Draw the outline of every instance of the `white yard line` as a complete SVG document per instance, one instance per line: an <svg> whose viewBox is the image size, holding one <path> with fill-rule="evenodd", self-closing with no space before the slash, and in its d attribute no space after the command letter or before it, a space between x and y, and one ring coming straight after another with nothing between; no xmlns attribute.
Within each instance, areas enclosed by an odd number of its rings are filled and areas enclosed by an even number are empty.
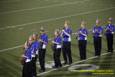
<svg viewBox="0 0 115 77"><path fill-rule="evenodd" d="M5 1L7 0L3 0L1 1L0 2L3 3L8 3L19 2L21 0L9 0Z"/></svg>
<svg viewBox="0 0 115 77"><path fill-rule="evenodd" d="M16 49L22 47L24 45L18 45L20 46L15 46L13 47L0 50L0 52L3 52Z"/></svg>
<svg viewBox="0 0 115 77"><path fill-rule="evenodd" d="M15 10L11 11L1 12L0 14L7 14L20 12L27 11L35 10L48 8L53 7L55 7L62 6L75 4L85 2L90 0L81 0L83 1L79 1L69 2L58 4L51 5L39 7L31 8L27 9Z"/></svg>
<svg viewBox="0 0 115 77"><path fill-rule="evenodd" d="M115 7L110 7L108 8L107 8L96 10L85 12L79 13L75 14L77 13L70 15L64 16L55 18L51 18L43 20L32 22L18 25L8 26L0 28L0 30L4 30L12 28L21 27L33 24L42 23L50 21L59 20L60 19L72 17L76 16L89 14L94 13L101 12L113 9L115 9Z"/></svg>
<svg viewBox="0 0 115 77"><path fill-rule="evenodd" d="M95 56L93 57L87 58L86 60L82 60L72 63L71 65L73 65L86 61L93 59L98 57L99 56ZM37 76L41 76L42 75L47 74L53 71L54 71L59 69L51 69L51 70L41 73L37 74ZM106 53L104 53L100 56L104 56L105 55L110 54L110 52ZM70 66L70 65L66 65L61 68L66 67Z"/></svg>
<svg viewBox="0 0 115 77"><path fill-rule="evenodd" d="M0 52L3 52L16 49L22 47L23 45L24 44L20 45L8 48L4 49L1 49ZM53 39L51 38L48 39L49 41Z"/></svg>

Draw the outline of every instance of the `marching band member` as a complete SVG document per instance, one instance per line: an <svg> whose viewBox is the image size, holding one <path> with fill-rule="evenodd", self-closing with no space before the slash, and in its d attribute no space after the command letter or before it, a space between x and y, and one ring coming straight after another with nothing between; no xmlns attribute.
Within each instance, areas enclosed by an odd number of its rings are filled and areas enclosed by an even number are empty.
<svg viewBox="0 0 115 77"><path fill-rule="evenodd" d="M115 27L112 23L112 18L109 18L108 20L108 24L107 24L105 29L106 33L105 33L107 41L107 44L108 52L113 52L113 35L115 31Z"/></svg>
<svg viewBox="0 0 115 77"><path fill-rule="evenodd" d="M62 66L60 59L61 52L62 44L62 39L60 35L60 31L58 30L57 29L54 33L55 37L53 41L52 40L53 46L53 50L54 62L55 66L54 64L53 68L58 68Z"/></svg>
<svg viewBox="0 0 115 77"><path fill-rule="evenodd" d="M22 73L22 77L33 77L32 74L32 50L33 50L32 46L33 40L32 36L30 36L28 41L26 42L24 46L25 50L24 54L22 56L22 62L23 68Z"/></svg>
<svg viewBox="0 0 115 77"><path fill-rule="evenodd" d="M39 54L39 60L41 69L38 71L43 72L45 71L45 59L46 47L48 43L48 36L45 31L44 28L41 28L40 33L40 41L39 39L40 43Z"/></svg>
<svg viewBox="0 0 115 77"><path fill-rule="evenodd" d="M93 28L93 32L94 46L95 52L95 56L100 56L101 54L102 41L102 37L103 29L99 24L100 22L97 18L96 23L96 24Z"/></svg>
<svg viewBox="0 0 115 77"><path fill-rule="evenodd" d="M33 43L32 44L33 48L32 55L32 70L33 74L32 72L33 76L33 77L37 77L36 68L36 63L38 54L39 46L40 45L38 39L38 34L34 34L32 35L33 39Z"/></svg>
<svg viewBox="0 0 115 77"><path fill-rule="evenodd" d="M69 27L68 22L69 21L65 21L64 28L62 31L63 43L62 50L63 52L64 64L71 64L72 62L71 49L71 39L72 29Z"/></svg>
<svg viewBox="0 0 115 77"><path fill-rule="evenodd" d="M87 39L88 31L85 27L85 22L83 20L81 23L81 27L78 31L77 33L78 35L78 45L80 53L80 59L82 60L86 59L86 53Z"/></svg>

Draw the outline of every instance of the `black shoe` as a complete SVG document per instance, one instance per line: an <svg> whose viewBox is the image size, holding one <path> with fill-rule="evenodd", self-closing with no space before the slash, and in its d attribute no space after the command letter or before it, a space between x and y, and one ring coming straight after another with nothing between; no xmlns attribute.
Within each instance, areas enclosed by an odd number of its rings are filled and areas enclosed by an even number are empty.
<svg viewBox="0 0 115 77"><path fill-rule="evenodd" d="M31 76L34 77L38 77L36 76Z"/></svg>
<svg viewBox="0 0 115 77"><path fill-rule="evenodd" d="M73 63L71 62L67 64L71 65Z"/></svg>
<svg viewBox="0 0 115 77"><path fill-rule="evenodd" d="M107 51L113 53L113 50L109 50Z"/></svg>
<svg viewBox="0 0 115 77"><path fill-rule="evenodd" d="M45 72L45 70L41 69L40 68L39 72Z"/></svg>
<svg viewBox="0 0 115 77"><path fill-rule="evenodd" d="M66 61L64 64L63 62L63 65L67 65Z"/></svg>
<svg viewBox="0 0 115 77"><path fill-rule="evenodd" d="M61 67L62 67L62 63L61 65L58 66Z"/></svg>
<svg viewBox="0 0 115 77"><path fill-rule="evenodd" d="M59 68L56 66L52 66L52 68Z"/></svg>
<svg viewBox="0 0 115 77"><path fill-rule="evenodd" d="M113 52L114 51L109 52L112 54Z"/></svg>
<svg viewBox="0 0 115 77"><path fill-rule="evenodd" d="M102 55L96 55L94 56L100 57Z"/></svg>

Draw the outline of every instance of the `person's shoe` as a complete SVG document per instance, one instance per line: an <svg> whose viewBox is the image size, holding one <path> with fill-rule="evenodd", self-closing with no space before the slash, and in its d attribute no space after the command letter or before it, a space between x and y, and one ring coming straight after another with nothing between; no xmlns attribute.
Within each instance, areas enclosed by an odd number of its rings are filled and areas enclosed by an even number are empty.
<svg viewBox="0 0 115 77"><path fill-rule="evenodd" d="M112 50L111 55L113 52Z"/></svg>
<svg viewBox="0 0 115 77"><path fill-rule="evenodd" d="M67 65L66 61L65 63L64 61L63 65Z"/></svg>
<svg viewBox="0 0 115 77"><path fill-rule="evenodd" d="M62 66L63 65L59 65L58 68L61 68Z"/></svg>
<svg viewBox="0 0 115 77"><path fill-rule="evenodd" d="M71 65L73 63L71 62L67 64Z"/></svg>
<svg viewBox="0 0 115 77"><path fill-rule="evenodd" d="M52 66L52 68L59 68L56 66Z"/></svg>
<svg viewBox="0 0 115 77"><path fill-rule="evenodd" d="M31 76L34 77L38 77L36 76Z"/></svg>
<svg viewBox="0 0 115 77"><path fill-rule="evenodd" d="M39 72L45 72L45 70L40 69Z"/></svg>

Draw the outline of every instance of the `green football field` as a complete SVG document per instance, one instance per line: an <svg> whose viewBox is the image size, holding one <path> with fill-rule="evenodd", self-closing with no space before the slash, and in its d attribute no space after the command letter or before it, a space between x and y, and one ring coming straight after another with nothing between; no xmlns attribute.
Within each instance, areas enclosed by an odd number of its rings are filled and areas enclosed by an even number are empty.
<svg viewBox="0 0 115 77"><path fill-rule="evenodd" d="M115 0L0 0L0 77L21 77L21 74L22 66L20 63L20 59L21 55L23 52L22 46L30 35L33 33L39 33L40 27L43 26L46 30L49 37L50 39L51 37L52 39L54 30L58 28L62 29L65 20L70 20L71 27L74 33L80 26L80 22L84 19L87 23L86 28L91 29L94 24L97 17L102 21L101 25L103 26L107 24L107 23L103 21L106 21L108 17L112 17L113 19L113 23L115 23ZM107 53L106 39L104 35L103 34L102 47L102 54L103 54L100 58L98 57L94 57L94 51L92 34L90 32L88 37L87 52L87 57L88 59L84 61L80 61L79 58L79 53L77 43L78 45L78 43L74 34L72 37L72 52L73 64L70 66L65 66L61 68L56 70L48 67L45 73L40 73L37 71L38 72L38 76L45 77L104 77L114 77L115 75L115 53L111 54L112 53ZM103 71L111 70L107 73L103 73L99 74L98 71L94 73L74 72L68 70L68 68L78 64L93 64L99 66L99 70L105 70ZM51 44L50 41L47 48L46 59L46 63L48 63L53 60L53 52L51 49ZM39 64L37 64L38 69L39 71ZM63 59L61 55L61 59L63 62ZM114 38L114 44L115 42L115 36ZM114 46L115 48L115 43Z"/></svg>

